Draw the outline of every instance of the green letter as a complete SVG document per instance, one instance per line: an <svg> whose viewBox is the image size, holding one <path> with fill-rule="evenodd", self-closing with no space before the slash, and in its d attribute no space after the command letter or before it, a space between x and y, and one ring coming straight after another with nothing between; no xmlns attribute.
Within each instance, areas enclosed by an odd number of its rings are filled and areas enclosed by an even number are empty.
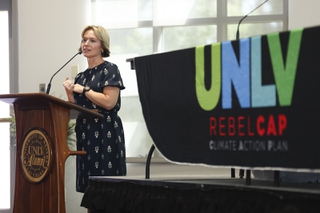
<svg viewBox="0 0 320 213"><path fill-rule="evenodd" d="M196 93L198 102L202 109L209 111L215 108L219 100L221 87L221 51L220 49L221 43L211 44L211 86L209 90L206 89L205 84L205 76L204 63L205 65L204 56L204 46L200 46L195 48L196 54L196 70L195 81Z"/></svg>
<svg viewBox="0 0 320 213"><path fill-rule="evenodd" d="M298 29L300 30L295 30L290 32L289 39L288 48L287 52L286 65L284 65L281 48L279 33L267 35L268 43L270 51L273 70L279 101L280 106L290 106L291 104L297 66L299 56L300 46L302 35L302 29Z"/></svg>

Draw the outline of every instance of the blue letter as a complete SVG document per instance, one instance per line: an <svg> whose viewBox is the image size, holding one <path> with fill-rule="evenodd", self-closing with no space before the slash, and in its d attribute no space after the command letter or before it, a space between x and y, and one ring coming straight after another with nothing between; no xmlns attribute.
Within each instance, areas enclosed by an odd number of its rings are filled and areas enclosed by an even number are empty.
<svg viewBox="0 0 320 213"><path fill-rule="evenodd" d="M276 94L275 85L263 86L262 85L261 64L262 64L261 57L261 36L256 36L258 37L252 37L251 40L251 85L252 107L276 106Z"/></svg>
<svg viewBox="0 0 320 213"><path fill-rule="evenodd" d="M232 45L230 41L224 42L222 44L222 108L226 109L232 107L232 83L236 92L241 108L249 108L250 106L250 56L250 50L249 52L250 44L250 39L240 39L240 63L238 63L237 59L234 52Z"/></svg>

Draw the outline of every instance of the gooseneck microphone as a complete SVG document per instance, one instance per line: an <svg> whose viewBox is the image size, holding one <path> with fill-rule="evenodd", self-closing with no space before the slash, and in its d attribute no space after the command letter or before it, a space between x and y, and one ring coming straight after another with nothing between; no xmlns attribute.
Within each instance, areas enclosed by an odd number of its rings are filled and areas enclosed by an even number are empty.
<svg viewBox="0 0 320 213"><path fill-rule="evenodd" d="M47 87L46 94L49 94L51 88L51 84L52 80L56 74L62 70L70 61L78 55L82 54L82 51L81 50L77 53L69 60L57 71L53 74L49 82Z"/></svg>
<svg viewBox="0 0 320 213"><path fill-rule="evenodd" d="M243 17L239 22L237 28L236 36L236 40L239 40L239 35L240 37L239 32L239 27L242 21L252 13L268 1L270 0L267 0L265 1L259 5L254 9Z"/></svg>

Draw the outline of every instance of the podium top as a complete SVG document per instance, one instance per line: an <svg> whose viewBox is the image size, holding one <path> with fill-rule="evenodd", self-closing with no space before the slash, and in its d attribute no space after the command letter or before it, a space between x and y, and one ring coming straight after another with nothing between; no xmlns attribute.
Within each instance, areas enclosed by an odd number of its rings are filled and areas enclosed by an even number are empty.
<svg viewBox="0 0 320 213"><path fill-rule="evenodd" d="M23 107L29 107L33 105L48 105L48 103L52 103L66 108L70 110L70 119L74 119L78 117L76 116L83 115L84 117L88 117L103 118L103 115L99 113L90 110L67 101L62 100L53 96L43 93L21 93L17 94L1 94L0 97L0 101L10 104L14 104L23 103Z"/></svg>

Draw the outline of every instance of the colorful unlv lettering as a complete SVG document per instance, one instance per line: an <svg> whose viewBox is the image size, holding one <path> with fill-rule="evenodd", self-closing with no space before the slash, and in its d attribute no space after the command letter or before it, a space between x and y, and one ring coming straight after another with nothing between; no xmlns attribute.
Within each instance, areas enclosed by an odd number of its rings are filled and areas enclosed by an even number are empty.
<svg viewBox="0 0 320 213"><path fill-rule="evenodd" d="M284 55L281 47L280 33L266 35L268 44L274 77L275 81L275 85L262 85L262 76L261 72L262 60L261 36L254 37L240 40L239 62L230 41L211 45L211 84L209 89L206 89L205 82L205 46L200 46L195 48L195 59L196 63L195 72L195 86L198 103L203 110L210 111L218 105L220 94L221 98L222 109L228 109L232 108L232 84L236 94L241 108L268 107L275 107L277 94L278 96L279 106L290 106L292 99L301 43L303 29L289 31L288 49ZM286 54L286 60L282 59Z"/></svg>
<svg viewBox="0 0 320 213"><path fill-rule="evenodd" d="M196 93L200 106L205 110L209 111L215 108L219 100L220 95L221 83L221 65L220 61L221 53L221 43L211 45L211 50L211 86L209 90L206 89L205 84L205 78L204 65L205 61L204 56L204 46L196 47L196 74L195 79Z"/></svg>
<svg viewBox="0 0 320 213"><path fill-rule="evenodd" d="M299 56L302 33L302 29L290 31L290 35L288 45L287 55L286 60L286 65L284 62L282 55L280 38L278 33L267 35L269 48L276 85L279 101L280 106L290 106L292 98L296 73L297 65Z"/></svg>

